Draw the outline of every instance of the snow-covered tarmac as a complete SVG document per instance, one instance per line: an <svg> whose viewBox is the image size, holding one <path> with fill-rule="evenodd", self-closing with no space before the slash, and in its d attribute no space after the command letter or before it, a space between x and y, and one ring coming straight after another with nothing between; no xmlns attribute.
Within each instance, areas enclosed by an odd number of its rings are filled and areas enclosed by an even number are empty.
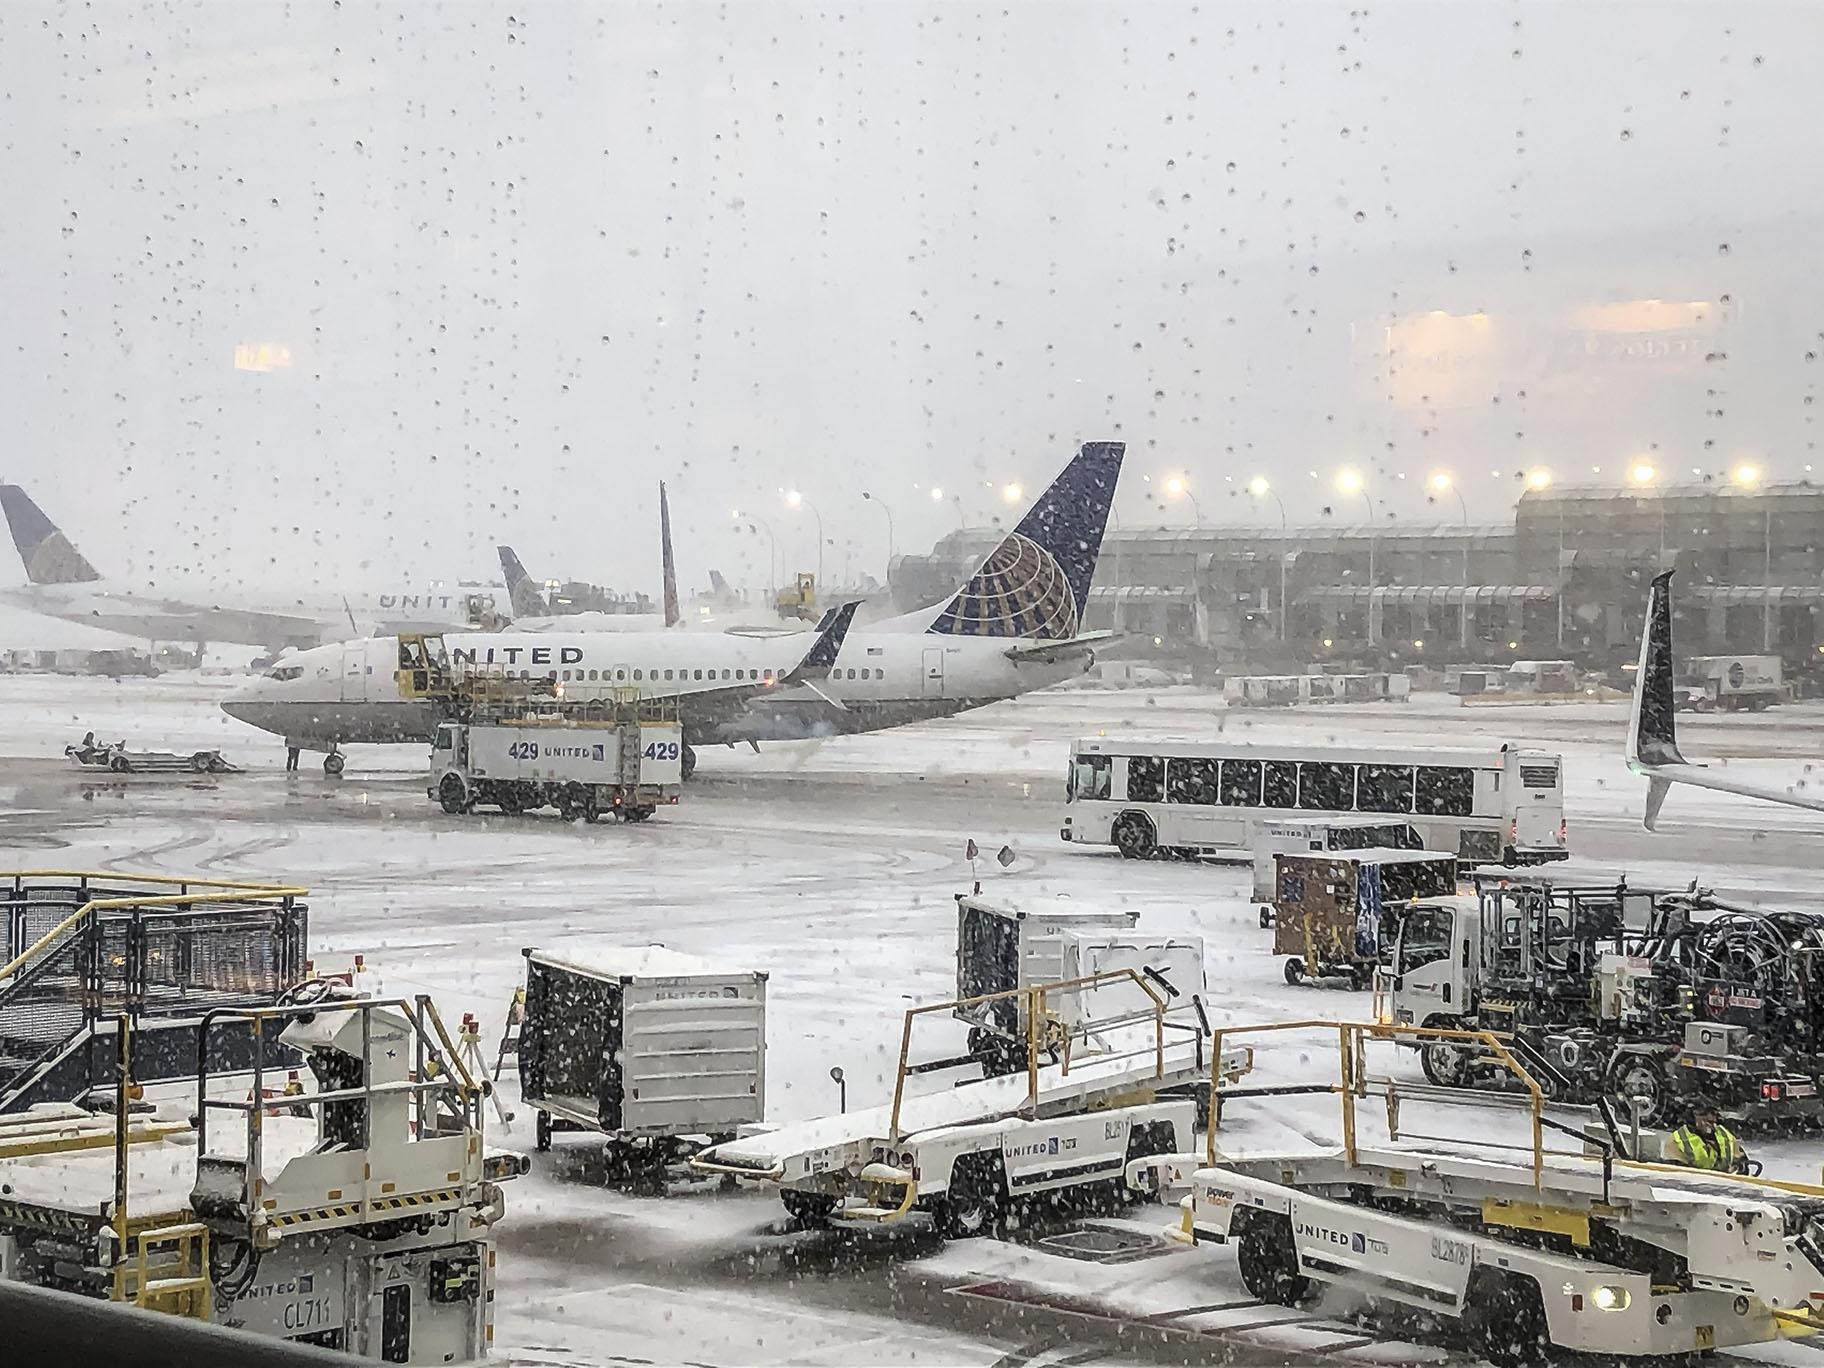
<svg viewBox="0 0 1824 1368"><path fill-rule="evenodd" d="M1744 898L1816 907L1824 816L1707 794L1674 794L1658 836L1639 830L1643 787L1619 762L1624 707L1595 704L1459 707L1442 700L1270 715L1226 712L1211 694L1190 690L1050 693L890 734L704 754L683 805L640 827L570 827L551 817L448 817L425 798L422 748L354 750L344 778L284 774L278 741L225 718L215 705L229 681L196 677L122 682L0 677L0 841L10 865L285 879L312 887L312 948L321 966L364 954L390 992L433 994L447 1020L475 1010L491 1048L531 944L586 958L593 948L657 943L769 970L769 1115L785 1121L835 1109L832 1064L846 1070L851 1108L888 1097L904 1007L952 995L955 894L975 877L1010 895L1139 908L1145 927L1206 938L1214 1014L1224 1023L1366 1015L1366 996L1285 986L1238 866L1127 862L1057 841L1064 760L1071 738L1100 731L1414 745L1517 741L1563 751L1574 858L1651 883L1701 882ZM1459 1350L1399 1343L1352 1323L1250 1303L1226 1254L1169 1247L1151 1257L1105 1265L1067 1259L1040 1246L972 1242L941 1248L921 1231L784 1234L777 1202L754 1192L637 1199L565 1175L580 1162L581 1137L512 1187L501 1239L497 1361L528 1364L960 1363L1467 1361ZM1792 779L1824 751L1824 709L1797 706L1749 717L1680 721L1692 757L1736 756L1745 773ZM104 739L180 749L221 746L247 773L204 782L82 776L60 759L62 745L92 728ZM1761 1146L1772 1171L1816 1181L1817 1144ZM1262 1047L1261 1075L1290 1078L1310 1072L1309 1046ZM1793 1344L1752 1351L1762 1361L1814 1362L1817 1350ZM1012 866L962 858L968 837L988 852L1010 845ZM1116 1225L1156 1231L1168 1214L1141 1207ZM530 1147L530 1118L491 1140ZM937 1025L919 1043L935 1055L954 1042Z"/></svg>

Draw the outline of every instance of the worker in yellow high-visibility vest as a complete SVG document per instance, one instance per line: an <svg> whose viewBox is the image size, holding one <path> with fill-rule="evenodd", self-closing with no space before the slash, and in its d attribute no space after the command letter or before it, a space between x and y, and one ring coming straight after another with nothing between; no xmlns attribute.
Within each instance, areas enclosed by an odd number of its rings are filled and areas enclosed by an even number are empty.
<svg viewBox="0 0 1824 1368"><path fill-rule="evenodd" d="M1691 1122L1675 1131L1672 1138L1681 1162L1694 1168L1729 1173L1742 1173L1746 1171L1746 1154L1734 1133L1722 1125L1716 1107L1706 1103L1700 1103L1694 1108Z"/></svg>

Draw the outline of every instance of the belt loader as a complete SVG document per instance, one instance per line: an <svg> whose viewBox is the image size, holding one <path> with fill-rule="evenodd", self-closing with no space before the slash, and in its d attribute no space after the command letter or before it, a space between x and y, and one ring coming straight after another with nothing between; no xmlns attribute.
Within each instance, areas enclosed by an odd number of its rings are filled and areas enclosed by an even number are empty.
<svg viewBox="0 0 1824 1368"><path fill-rule="evenodd" d="M1129 1183L1144 1191L1182 1190L1179 1232L1192 1244L1233 1244L1243 1285L1263 1301L1300 1306L1327 1285L1457 1322L1478 1354L1503 1368L1541 1363L1559 1350L1629 1359L1697 1353L1824 1332L1824 1188L1700 1172L1625 1158L1625 1136L1609 1123L1606 1137L1568 1150L1547 1145L1547 1135L1567 1129L1546 1118L1540 1087L1492 1034L1478 1039L1526 1096L1457 1092L1375 1076L1369 1069L1369 1045L1463 1039L1466 1034L1390 1026L1306 1022L1219 1031L1218 1040L1265 1030L1329 1033L1340 1065L1335 1084L1229 1088L1216 1079L1206 1152L1140 1160L1128 1166ZM1253 1140L1222 1133L1223 1102L1334 1093L1341 1102L1341 1142ZM1482 1113L1456 1137L1416 1132L1402 1122L1402 1108L1446 1104ZM1384 1140L1371 1124L1384 1106ZM1526 1142L1491 1138L1518 1132Z"/></svg>
<svg viewBox="0 0 1824 1368"><path fill-rule="evenodd" d="M0 1276L396 1363L437 1364L485 1358L493 1328L494 1249L489 1230L503 1213L499 1183L526 1170L522 1155L483 1155L482 1087L467 1074L427 998L413 1001L319 1000L277 1007L220 1009L207 1015L198 1032L251 1029L255 1050L251 1076L216 1074L201 1049L193 1114L182 1118L140 1108L133 1098L130 1022L119 1020L120 1080L112 1117L57 1103L0 1120ZM268 1051L288 1061L301 1051L317 1084L314 1091L282 1090Z"/></svg>
<svg viewBox="0 0 1824 1368"><path fill-rule="evenodd" d="M1189 1141L1199 1106L1194 1097L1211 1073L1238 1079L1252 1066L1245 1046L1212 1058L1200 1001L1173 1008L1158 984L1131 968L1073 981L1040 984L987 995L979 1003L1019 997L1029 1036L1022 1069L915 1095L907 1083L926 1069L910 1060L912 1031L918 1019L976 1005L968 1001L944 1001L906 1011L892 1104L759 1130L712 1147L691 1159L693 1170L777 1185L787 1212L801 1222L894 1223L922 1211L947 1238L970 1237L1004 1230L1031 1201L1099 1188L1119 1192L1125 1164L1141 1155L1173 1152ZM1148 1005L1117 1018L1083 1019L1062 1008L1073 998L1122 985Z"/></svg>

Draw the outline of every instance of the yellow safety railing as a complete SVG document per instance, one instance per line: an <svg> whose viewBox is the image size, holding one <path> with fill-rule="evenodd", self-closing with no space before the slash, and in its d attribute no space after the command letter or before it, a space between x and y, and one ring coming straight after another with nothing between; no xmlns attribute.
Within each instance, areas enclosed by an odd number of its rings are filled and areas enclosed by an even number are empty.
<svg viewBox="0 0 1824 1368"><path fill-rule="evenodd" d="M0 879L13 879L16 887L24 879L93 879L115 884L134 883L213 890L199 894L154 894L118 897L92 897L0 968L0 979L10 978L86 917L133 907L191 907L197 903L278 903L289 897L310 897L309 889L263 883L231 883L225 879L182 879L178 877L131 874L95 874L81 870L15 870L0 875Z"/></svg>
<svg viewBox="0 0 1824 1368"><path fill-rule="evenodd" d="M1072 1034L1105 1031L1117 1026L1152 1022L1154 1029L1150 1050L1094 1055L1097 1062L1149 1053L1154 1057L1154 1078L1163 1077L1167 1002L1165 994L1131 967L1094 975L923 1005L905 1011L889 1134L895 1145L901 1137L900 1119L910 1065L912 1031L917 1017L1015 999L1025 1005L1028 1094L1023 1106L1036 1109L1041 1053L1055 1044L1046 1034L1047 1025L1056 1027L1062 1073L1069 1075ZM1058 997L1120 982L1130 982L1139 987L1151 1005L1125 1017L1081 1023L1072 1031L1062 1029L1062 1022L1048 1010L1047 1003Z"/></svg>
<svg viewBox="0 0 1824 1368"><path fill-rule="evenodd" d="M1366 1050L1369 1042L1456 1043L1484 1048L1526 1091L1531 1133L1530 1153L1534 1187L1543 1186L1546 1150L1544 1144L1544 1095L1537 1082L1494 1033L1390 1024L1304 1020L1254 1025L1215 1027L1211 1037L1212 1074L1206 1133L1206 1162L1214 1168L1224 1086L1220 1063L1224 1041L1239 1035L1260 1035L1300 1031L1336 1034L1338 1057L1338 1082L1329 1085L1301 1086L1299 1092L1328 1091L1339 1096L1344 1154L1349 1165L1358 1163L1357 1101L1376 1094L1385 1100L1390 1136L1398 1139L1399 1086L1388 1079L1373 1087L1367 1073ZM1427 1092L1425 1100L1448 1104L1458 1099ZM1251 1085L1246 1095L1269 1095L1275 1090ZM1477 1105L1475 1092L1465 1092L1458 1105Z"/></svg>

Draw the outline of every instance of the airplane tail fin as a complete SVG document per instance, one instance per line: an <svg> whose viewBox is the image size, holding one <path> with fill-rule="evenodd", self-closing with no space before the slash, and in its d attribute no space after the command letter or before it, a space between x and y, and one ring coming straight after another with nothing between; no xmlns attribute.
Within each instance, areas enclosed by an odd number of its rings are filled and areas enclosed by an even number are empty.
<svg viewBox="0 0 1824 1368"><path fill-rule="evenodd" d="M0 504L30 583L37 585L87 583L99 580L101 576L41 510L21 486L0 484Z"/></svg>
<svg viewBox="0 0 1824 1368"><path fill-rule="evenodd" d="M667 492L665 484L662 480L659 485L660 506L664 625L669 628L678 625L681 619L679 603Z"/></svg>
<svg viewBox="0 0 1824 1368"><path fill-rule="evenodd" d="M1068 640L1080 633L1088 595L1126 449L1122 442L1087 442L1019 523L926 629L930 634Z"/></svg>
<svg viewBox="0 0 1824 1368"><path fill-rule="evenodd" d="M1674 672L1671 599L1672 571L1664 571L1652 580L1638 666L1625 757L1629 767L1639 771L1663 765L1687 763L1676 745ZM1649 800L1650 812L1658 812L1650 791Z"/></svg>
<svg viewBox="0 0 1824 1368"><path fill-rule="evenodd" d="M709 573L712 594L720 597L725 597L731 594L730 588L720 571L712 568Z"/></svg>
<svg viewBox="0 0 1824 1368"><path fill-rule="evenodd" d="M523 566L513 549L506 545L497 548L512 611L515 617L535 617L548 615L549 609L542 594Z"/></svg>
<svg viewBox="0 0 1824 1368"><path fill-rule="evenodd" d="M828 611L816 629L813 644L801 660L780 682L785 685L827 677L839 654L862 600L850 600Z"/></svg>

